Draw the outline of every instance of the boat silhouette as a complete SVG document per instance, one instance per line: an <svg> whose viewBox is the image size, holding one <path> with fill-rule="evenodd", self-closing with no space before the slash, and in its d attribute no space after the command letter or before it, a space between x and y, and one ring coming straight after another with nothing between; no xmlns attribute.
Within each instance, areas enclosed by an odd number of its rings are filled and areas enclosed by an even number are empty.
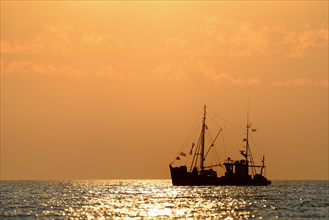
<svg viewBox="0 0 329 220"><path fill-rule="evenodd" d="M251 152L249 142L249 137L250 129L254 131L256 130L251 128L248 117L247 116L246 137L243 141L245 144L245 149L240 151L243 158L239 160L233 160L229 157L224 161L223 166L220 163L211 165L204 165L207 159L210 151L214 146L214 143L222 129L220 128L215 138L206 152L205 151L206 130L208 129L206 122L207 110L205 104L203 111L201 134L200 134L197 145L193 143L189 155L193 156L192 162L190 166L185 165L174 167L173 164L176 160L180 160L181 156L186 158L187 154L183 152L179 152L179 154L169 166L173 186L197 186L220 185L249 186L263 186L270 185L272 182L265 177L265 158L263 155L262 164L260 165L255 165ZM225 170L225 174L218 177L216 172L213 168L221 165Z"/></svg>

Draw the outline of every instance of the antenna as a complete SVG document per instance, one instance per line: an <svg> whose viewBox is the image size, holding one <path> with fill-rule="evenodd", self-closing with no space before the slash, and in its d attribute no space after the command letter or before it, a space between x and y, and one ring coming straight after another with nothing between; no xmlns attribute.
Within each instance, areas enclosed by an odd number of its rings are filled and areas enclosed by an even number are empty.
<svg viewBox="0 0 329 220"><path fill-rule="evenodd" d="M248 99L247 110L247 128L249 128L249 111L250 99L248 95Z"/></svg>
<svg viewBox="0 0 329 220"><path fill-rule="evenodd" d="M202 125L202 129L201 144L201 148L200 159L201 157L200 163L201 173L204 169L204 158L205 160L204 153L205 138L206 120L206 105L204 105L204 112Z"/></svg>

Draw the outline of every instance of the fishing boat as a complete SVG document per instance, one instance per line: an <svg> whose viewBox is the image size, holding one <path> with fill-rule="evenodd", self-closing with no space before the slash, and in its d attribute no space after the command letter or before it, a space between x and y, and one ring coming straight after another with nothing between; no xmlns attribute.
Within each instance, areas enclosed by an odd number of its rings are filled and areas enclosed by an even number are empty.
<svg viewBox="0 0 329 220"><path fill-rule="evenodd" d="M175 186L200 186L221 185L244 186L263 186L270 185L272 182L265 177L266 169L264 155L262 158L262 165L255 165L251 152L249 141L250 132L255 131L251 126L249 122L249 117L247 117L246 136L243 140L245 144L243 150L239 150L242 158L238 160L234 160L229 157L225 159L223 164L220 163L207 165L206 162L209 156L209 152L214 148L214 144L217 138L222 131L220 127L213 141L209 142L210 146L206 148L205 144L206 142L206 131L209 125L206 124L207 114L206 104L203 110L202 124L201 127L201 132L196 145L194 142L188 154L182 151L179 151L173 162L169 165L171 174L172 184ZM181 159L181 157L186 157L191 155L192 161L189 167L187 164L174 167L174 162ZM213 170L217 167L222 167L225 171L224 176L218 176L216 170Z"/></svg>

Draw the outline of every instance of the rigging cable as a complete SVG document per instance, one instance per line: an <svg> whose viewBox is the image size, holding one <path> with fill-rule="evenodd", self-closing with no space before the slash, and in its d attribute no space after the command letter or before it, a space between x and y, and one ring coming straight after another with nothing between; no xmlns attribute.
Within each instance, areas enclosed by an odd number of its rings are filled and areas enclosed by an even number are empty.
<svg viewBox="0 0 329 220"><path fill-rule="evenodd" d="M233 125L238 128L243 129L241 130L245 130L246 129L241 126L226 119L220 116L213 111L212 110L211 108L210 110L215 116L216 117L220 118L220 119Z"/></svg>
<svg viewBox="0 0 329 220"><path fill-rule="evenodd" d="M224 148L224 152L226 157L227 157L227 153L226 146L224 139L223 130L221 127L222 126L219 126L215 119L208 113L207 113L212 120L216 125L217 127L222 129L222 134L221 134L222 136ZM238 127L239 128L244 129L242 128L241 127L234 124L234 123L227 121L229 120L221 119L228 122ZM215 112L210 109L210 110L215 117L219 117L218 116ZM217 152L216 153L218 158L220 157L218 155ZM220 116L219 118L221 118ZM208 108L209 110L209 107Z"/></svg>
<svg viewBox="0 0 329 220"><path fill-rule="evenodd" d="M192 170L192 168L196 167L196 165L198 161L198 155L200 155L200 151L199 153L201 146L201 134L200 137L199 137L195 152L194 156L193 157L192 163L190 169L190 173Z"/></svg>
<svg viewBox="0 0 329 220"><path fill-rule="evenodd" d="M188 135L181 146L177 153L174 155L176 155L174 160L170 163L172 164L174 163L177 157L177 155L179 155L187 145L187 142L191 139L193 135L192 135L198 127L197 124L200 118L200 115L202 115L202 111L198 116L192 128L188 134Z"/></svg>
<svg viewBox="0 0 329 220"><path fill-rule="evenodd" d="M209 117L215 124L218 128L221 128L217 123L215 119L208 113L207 114Z"/></svg>
<svg viewBox="0 0 329 220"><path fill-rule="evenodd" d="M256 151L259 157L262 158L262 157L257 147L257 145L256 145L252 135L250 135L253 145L256 149Z"/></svg>
<svg viewBox="0 0 329 220"><path fill-rule="evenodd" d="M225 141L223 131L222 133L222 141L223 139L224 152L227 159L228 155L227 153Z"/></svg>

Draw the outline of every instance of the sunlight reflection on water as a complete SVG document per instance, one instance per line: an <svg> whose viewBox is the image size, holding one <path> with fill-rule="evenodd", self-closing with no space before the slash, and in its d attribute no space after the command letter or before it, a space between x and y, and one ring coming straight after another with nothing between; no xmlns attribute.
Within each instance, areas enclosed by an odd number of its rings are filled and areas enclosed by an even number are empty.
<svg viewBox="0 0 329 220"><path fill-rule="evenodd" d="M11 217L15 218L28 217L55 218L86 218L90 219L97 218L124 218L129 217L152 218L156 217L197 218L201 217L234 219L239 218L274 218L278 217L299 218L328 218L329 207L328 196L328 181L274 181L271 186L251 187L217 186L209 187L172 187L170 180L80 180L78 181L1 181L1 188L0 217Z"/></svg>

